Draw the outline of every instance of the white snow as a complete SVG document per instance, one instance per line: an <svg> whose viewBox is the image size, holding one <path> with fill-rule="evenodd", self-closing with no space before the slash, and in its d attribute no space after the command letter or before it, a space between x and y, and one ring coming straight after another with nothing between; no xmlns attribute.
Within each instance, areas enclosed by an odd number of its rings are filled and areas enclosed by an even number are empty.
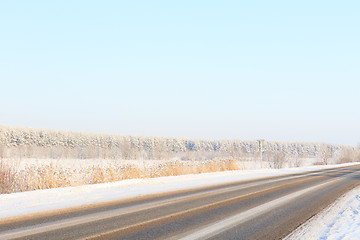
<svg viewBox="0 0 360 240"><path fill-rule="evenodd" d="M330 240L349 239L353 240L360 239L360 187L357 187L341 197L321 212L310 219L284 239L291 240L313 239Z"/></svg>
<svg viewBox="0 0 360 240"><path fill-rule="evenodd" d="M236 181L288 174L327 168L346 166L359 163L353 163L349 164L345 164L321 166L313 166L297 168L245 170L221 172L165 177L142 179L123 180L118 182L62 188L41 190L0 195L0 221L16 217L20 217L28 215L49 212L47 211L61 210L74 207L82 207L86 205L147 195L148 194L156 194L190 188L200 187ZM332 210L325 211L327 217L319 217L303 227L304 231L299 233L304 235L294 235L292 239L342 239L343 233L351 239L360 239L355 237L360 235L360 216L359 218L360 204L359 189L351 191L349 197L344 197L337 201L341 205L332 205ZM309 231L315 234L304 237ZM321 220L321 231L317 222Z"/></svg>

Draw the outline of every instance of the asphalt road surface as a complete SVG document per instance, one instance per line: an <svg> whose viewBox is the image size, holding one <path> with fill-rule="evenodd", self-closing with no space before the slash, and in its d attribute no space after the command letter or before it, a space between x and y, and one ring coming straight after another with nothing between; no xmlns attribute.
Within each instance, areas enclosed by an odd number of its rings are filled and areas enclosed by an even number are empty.
<svg viewBox="0 0 360 240"><path fill-rule="evenodd" d="M280 239L346 192L360 184L360 164L347 167L315 171L233 183L164 194L156 196L150 196L95 206L87 209L73 209L68 212L57 213L45 216L35 216L10 222L0 222L0 239L136 239L263 239Z"/></svg>

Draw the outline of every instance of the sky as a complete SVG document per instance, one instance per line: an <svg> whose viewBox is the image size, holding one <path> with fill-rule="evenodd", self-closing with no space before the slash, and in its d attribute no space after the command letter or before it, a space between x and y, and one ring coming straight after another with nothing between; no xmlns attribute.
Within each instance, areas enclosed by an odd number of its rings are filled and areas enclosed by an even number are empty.
<svg viewBox="0 0 360 240"><path fill-rule="evenodd" d="M233 139L252 140L259 139L283 141L320 142L354 145L360 144L360 22L360 1L259 1L117 1L113 0L101 1L78 0L74 1L5 1L0 1L0 125L130 135L176 137L204 139Z"/></svg>

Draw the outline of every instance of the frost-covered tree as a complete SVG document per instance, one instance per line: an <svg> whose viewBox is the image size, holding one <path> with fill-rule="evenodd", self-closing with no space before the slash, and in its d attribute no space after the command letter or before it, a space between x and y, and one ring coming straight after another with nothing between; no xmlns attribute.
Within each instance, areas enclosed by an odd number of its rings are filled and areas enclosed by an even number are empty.
<svg viewBox="0 0 360 240"><path fill-rule="evenodd" d="M123 136L119 135L83 133L78 132L62 131L0 126L0 144L3 150L0 153L4 157L47 158L73 158L134 159L168 159L175 158L179 159L196 160L235 159L251 160L256 158L258 154L258 143L255 141L231 140L207 140L176 138ZM302 158L312 158L319 157L322 148L322 144L314 143L293 143L264 141L264 153L271 153L282 152L291 158L295 156ZM339 152L346 146L338 145L327 145L334 154Z"/></svg>
<svg viewBox="0 0 360 240"><path fill-rule="evenodd" d="M333 150L332 146L324 144L323 143L320 147L319 152L319 156L320 160L324 165L328 165L334 154L334 150Z"/></svg>

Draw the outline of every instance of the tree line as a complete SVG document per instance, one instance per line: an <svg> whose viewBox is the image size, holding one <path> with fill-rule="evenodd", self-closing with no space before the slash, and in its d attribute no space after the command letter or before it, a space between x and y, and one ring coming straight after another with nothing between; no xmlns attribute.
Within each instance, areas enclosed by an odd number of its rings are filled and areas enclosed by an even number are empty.
<svg viewBox="0 0 360 240"><path fill-rule="evenodd" d="M259 156L260 151L258 141L234 140L208 140L176 138L134 136L88 133L65 131L50 130L16 127L0 126L0 158L50 158L59 159L63 158L72 159L145 159L164 160L162 159L201 160L228 159L250 159ZM349 146L320 143L313 143L265 141L263 147L264 157L270 159L279 159L281 154L287 158L319 158L327 164L328 159L339 156L345 152L350 156L356 148Z"/></svg>

